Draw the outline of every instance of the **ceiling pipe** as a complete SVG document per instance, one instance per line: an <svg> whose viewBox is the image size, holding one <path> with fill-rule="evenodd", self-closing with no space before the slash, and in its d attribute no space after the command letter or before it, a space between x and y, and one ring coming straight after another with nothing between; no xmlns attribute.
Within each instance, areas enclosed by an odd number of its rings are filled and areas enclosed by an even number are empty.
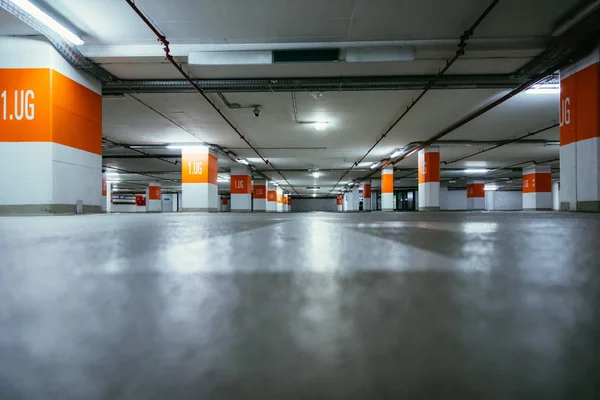
<svg viewBox="0 0 600 400"><path fill-rule="evenodd" d="M471 26L460 36L460 40L453 58L446 62L446 64L433 79L430 80L420 94L411 103L406 109L377 140L368 150L363 157L356 161L353 165L342 177L340 181L356 166L360 164L370 153L404 118L432 88L435 84L458 59L465 54L465 50L468 41L474 33L474 31L494 8L496 7L500 0L493 0L490 4ZM335 190L336 185L331 191Z"/></svg>
<svg viewBox="0 0 600 400"><path fill-rule="evenodd" d="M518 142L518 141L544 132L557 127L560 125L557 122L552 125L533 132L526 134L514 139L505 141L494 146L475 152L465 156L448 161L442 161L441 163L446 165L454 163L476 156L495 149L499 148L512 143Z"/></svg>
<svg viewBox="0 0 600 400"><path fill-rule="evenodd" d="M265 164L270 165L272 169L279 174L292 190L297 193L295 189L284 176L279 172L277 168L261 155L259 152L237 128L233 124L216 106L208 97L203 90L183 69L175 60L170 53L169 42L165 35L161 34L158 30L152 23L141 11L135 4L134 0L125 0L133 10L155 35L162 45L165 53L165 57L196 90L221 117L238 135L258 156Z"/></svg>
<svg viewBox="0 0 600 400"><path fill-rule="evenodd" d="M151 106L132 94L128 94L130 97L176 126L187 133L194 137L194 138L199 139L189 130L183 126ZM202 144L212 148L232 161L237 162L239 158L235 153L231 151L227 151L220 146L213 144L202 142ZM143 147L157 148L158 145L136 145L130 144L128 148L135 151ZM181 156L173 157L169 156L161 158L181 158ZM248 166L253 172L256 170L254 166ZM262 173L260 175L266 179L270 179ZM163 149L169 145L160 145ZM157 155L149 155L152 157ZM142 154L148 154L147 152Z"/></svg>
<svg viewBox="0 0 600 400"><path fill-rule="evenodd" d="M295 92L291 92L292 101L294 118L296 124L305 125L311 125L319 123L319 121L302 121L298 119L297 104ZM326 122L323 123L327 124Z"/></svg>
<svg viewBox="0 0 600 400"><path fill-rule="evenodd" d="M134 148L130 145L118 142L108 138L109 137L103 136L102 140L115 146L125 148L132 151L140 154L146 157L151 158L157 159L161 161L166 162L172 165L178 165L178 161L170 161L162 157L145 152L145 151Z"/></svg>
<svg viewBox="0 0 600 400"><path fill-rule="evenodd" d="M420 101L431 89L435 83L439 80L458 59L465 54L465 49L470 38L474 33L474 31L491 11L493 10L500 0L493 0L492 2L469 29L465 31L461 37L455 54L451 60L447 61L445 66L439 72L425 87L421 93L417 96L400 116L380 137L371 147L361 159L354 163L355 167L364 160L370 153L374 149Z"/></svg>
<svg viewBox="0 0 600 400"><path fill-rule="evenodd" d="M597 10L600 6L600 0L593 0L570 16L569 18L558 25L552 33L552 36L560 36L566 32L573 27L582 20Z"/></svg>
<svg viewBox="0 0 600 400"><path fill-rule="evenodd" d="M433 144L443 137L451 133L489 111L520 93L524 91L544 78L554 71L560 68L560 66L556 66L521 85L507 94L480 109L445 129L421 144L416 150L420 150ZM401 157L392 163L394 165L407 158L411 154Z"/></svg>
<svg viewBox="0 0 600 400"><path fill-rule="evenodd" d="M600 12L596 11L587 17L576 26L572 28L554 44L520 70L515 76L529 76L528 80L501 98L483 107L474 113L462 119L425 142L415 150L419 150L435 143L445 136L527 89L531 86L551 76L554 77L557 70L571 64L588 53L596 45L600 31ZM394 165L405 159L417 151L412 151L391 163ZM369 179L377 170L362 178L362 180ZM531 71L543 71L538 73Z"/></svg>
<svg viewBox="0 0 600 400"><path fill-rule="evenodd" d="M256 116L260 115L260 111L262 107L261 105L251 105L243 106L238 103L230 103L226 97L220 92L216 92L219 97L227 107L227 108L231 110L248 109L253 108L255 112L256 113L258 109L258 115L254 114Z"/></svg>

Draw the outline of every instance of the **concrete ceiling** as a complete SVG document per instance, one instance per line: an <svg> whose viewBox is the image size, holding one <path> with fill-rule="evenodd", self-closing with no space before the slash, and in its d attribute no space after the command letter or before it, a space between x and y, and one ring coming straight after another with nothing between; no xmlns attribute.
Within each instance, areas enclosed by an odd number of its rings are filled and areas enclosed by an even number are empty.
<svg viewBox="0 0 600 400"><path fill-rule="evenodd" d="M179 62L195 78L250 78L421 75L435 74L453 54L459 37L489 3L478 0L443 1L369 0L139 0L135 2L169 39ZM250 109L228 110L215 93L210 98L267 159L284 171L284 175L299 193L308 194L307 186L321 186L320 194L327 194L353 163L358 160L419 93L415 91L369 91L365 92L327 92L317 101L308 93L297 93L298 119L303 120L321 120L329 122L327 131L316 131L311 126L295 124L290 93L227 93L229 103L261 106L261 117L255 118ZM259 170L282 183L282 178L267 167L200 96L195 94L139 94L121 99L105 98L103 102L103 132L106 137L123 143L148 144L199 141L215 144L248 159ZM175 68L165 60L154 36L123 0L50 0L38 3L51 9L75 27L87 42L80 50L120 79L182 79ZM550 35L566 14L581 2L577 0L502 0L476 32L465 56L452 67L448 74L479 74L512 73L536 56L550 40ZM415 60L403 62L212 66L187 66L187 51L195 49L272 48L275 44L393 41L415 48ZM506 92L492 89L431 91L365 160L356 170L344 177L344 181L360 178L369 172L369 165L412 142L425 140ZM558 96L521 94L454 132L443 140L506 140L552 125L558 117ZM493 168L529 160L544 160L558 157L558 146L538 144L513 144L446 166L450 168L484 167ZM179 181L179 166L155 159L106 158L104 164ZM35 33L22 22L0 10L0 35L27 35ZM467 155L488 146L443 145L442 160L450 160ZM418 164L414 156L398 164L397 178L406 175ZM552 129L531 139L558 140L558 129ZM132 155L131 151L111 147L104 152L106 156ZM152 179L143 175L127 175L125 180L141 184ZM224 158L219 160L223 178L233 163ZM307 171L312 168L322 169L325 174L316 181ZM148 152L176 157L177 151L162 149ZM415 186L415 179L408 177L397 183L402 186ZM447 172L448 179L461 176L455 172Z"/></svg>

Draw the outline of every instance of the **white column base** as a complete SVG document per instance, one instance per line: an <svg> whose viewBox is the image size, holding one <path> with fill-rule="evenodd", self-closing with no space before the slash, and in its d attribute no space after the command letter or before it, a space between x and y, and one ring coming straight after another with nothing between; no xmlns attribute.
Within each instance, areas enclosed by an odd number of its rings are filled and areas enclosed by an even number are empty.
<svg viewBox="0 0 600 400"><path fill-rule="evenodd" d="M537 193L523 193L523 211L548 211L552 210L552 192L539 192Z"/></svg>
<svg viewBox="0 0 600 400"><path fill-rule="evenodd" d="M381 198L381 207L382 211L392 211L394 210L393 197L394 197L393 193L382 193Z"/></svg>
<svg viewBox="0 0 600 400"><path fill-rule="evenodd" d="M182 207L183 211L198 212L218 212L220 199L218 195L218 185L209 183L182 183Z"/></svg>
<svg viewBox="0 0 600 400"><path fill-rule="evenodd" d="M467 210L485 210L485 197L480 197L482 198L476 197L478 198L467 198Z"/></svg>
<svg viewBox="0 0 600 400"><path fill-rule="evenodd" d="M231 208L231 212L251 212L252 200L250 194L231 194L230 203Z"/></svg>
<svg viewBox="0 0 600 400"><path fill-rule="evenodd" d="M419 211L440 211L440 182L426 182L418 185L418 197Z"/></svg>

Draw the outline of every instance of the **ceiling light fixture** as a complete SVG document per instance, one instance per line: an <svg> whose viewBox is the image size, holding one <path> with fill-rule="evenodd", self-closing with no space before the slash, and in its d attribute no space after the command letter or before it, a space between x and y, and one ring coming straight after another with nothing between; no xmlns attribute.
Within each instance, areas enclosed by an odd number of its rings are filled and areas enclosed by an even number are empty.
<svg viewBox="0 0 600 400"><path fill-rule="evenodd" d="M311 196L313 197L317 197L317 194L315 193Z"/></svg>
<svg viewBox="0 0 600 400"><path fill-rule="evenodd" d="M492 184L487 184L484 186L484 190L487 191L495 191L499 189L499 186Z"/></svg>
<svg viewBox="0 0 600 400"><path fill-rule="evenodd" d="M466 169L462 171L465 173L473 174L480 173L486 173L490 171L487 169L475 169L471 168L473 169Z"/></svg>
<svg viewBox="0 0 600 400"><path fill-rule="evenodd" d="M320 172L316 171L314 172L312 172L312 176L315 178L319 178L322 174Z"/></svg>
<svg viewBox="0 0 600 400"><path fill-rule="evenodd" d="M165 147L168 149L191 149L191 148L199 150L206 149L208 149L208 147L204 145L186 144L171 144Z"/></svg>
<svg viewBox="0 0 600 400"><path fill-rule="evenodd" d="M327 129L328 125L328 123L326 122L315 122L312 124L315 130L319 131L323 131Z"/></svg>
<svg viewBox="0 0 600 400"><path fill-rule="evenodd" d="M531 95L540 94L560 94L560 85L558 84L542 84L538 85L534 85L524 93L529 94L533 94Z"/></svg>
<svg viewBox="0 0 600 400"><path fill-rule="evenodd" d="M395 158L400 156L401 154L402 156L403 151L401 150L397 150L393 152L390 156L390 158L394 159Z"/></svg>
<svg viewBox="0 0 600 400"><path fill-rule="evenodd" d="M61 36L62 38L71 43L78 46L83 45L84 41L76 35L29 1L27 0L9 0L14 4L20 8L25 12L44 25Z"/></svg>
<svg viewBox="0 0 600 400"><path fill-rule="evenodd" d="M249 162L247 160L240 158L241 159L237 159L236 161L241 164L245 165L249 165Z"/></svg>
<svg viewBox="0 0 600 400"><path fill-rule="evenodd" d="M217 182L222 183L229 183L230 181L229 179L223 178L219 178L218 177Z"/></svg>
<svg viewBox="0 0 600 400"><path fill-rule="evenodd" d="M370 167L370 169L375 169L379 167L381 163L382 162L377 162L373 163Z"/></svg>
<svg viewBox="0 0 600 400"><path fill-rule="evenodd" d="M457 182L454 180L452 180L447 183L452 183L450 184L455 183Z"/></svg>

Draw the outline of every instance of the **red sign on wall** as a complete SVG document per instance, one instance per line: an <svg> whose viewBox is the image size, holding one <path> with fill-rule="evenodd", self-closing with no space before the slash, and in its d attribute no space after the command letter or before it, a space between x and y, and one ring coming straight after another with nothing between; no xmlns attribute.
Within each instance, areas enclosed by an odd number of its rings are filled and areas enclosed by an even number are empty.
<svg viewBox="0 0 600 400"><path fill-rule="evenodd" d="M144 196L140 195L136 195L135 198L137 207L138 206L146 206L146 199Z"/></svg>

